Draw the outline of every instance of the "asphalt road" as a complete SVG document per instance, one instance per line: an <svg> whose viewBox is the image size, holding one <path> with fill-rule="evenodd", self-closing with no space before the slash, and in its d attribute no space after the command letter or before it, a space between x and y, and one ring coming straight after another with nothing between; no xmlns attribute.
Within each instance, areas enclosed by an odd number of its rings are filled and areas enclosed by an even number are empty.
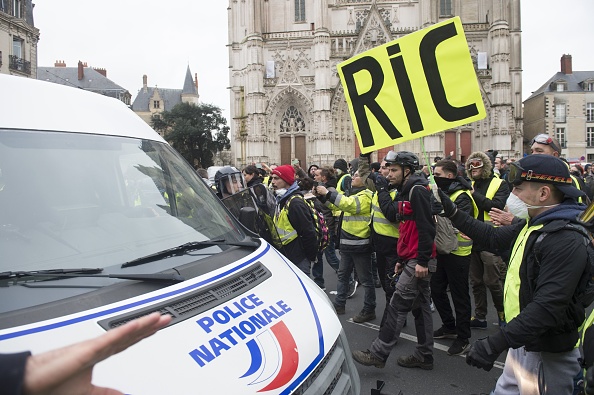
<svg viewBox="0 0 594 395"><path fill-rule="evenodd" d="M449 356L446 351L454 340L448 339L436 339L434 346L434 369L430 371L400 367L396 362L398 357L412 354L416 344L416 337L413 314L409 314L408 324L403 330L397 344L383 369L363 366L356 363L361 381L361 395L370 395L372 389L376 389L378 379L385 382L381 395L418 395L489 394L501 373L506 353L502 354L491 371L487 372L467 365L463 356ZM379 326L385 305L385 297L382 288L376 289L376 320L361 324L353 323L352 318L362 309L364 290L360 287L351 299L347 300L345 316L340 314L339 318L345 330L351 350L366 350L378 334ZM484 330L473 329L471 342L494 333L498 330L496 313L489 296L488 328ZM326 292L333 301L337 278L333 270L325 262L324 273ZM441 320L438 313L434 311L433 316L434 330L441 326Z"/></svg>

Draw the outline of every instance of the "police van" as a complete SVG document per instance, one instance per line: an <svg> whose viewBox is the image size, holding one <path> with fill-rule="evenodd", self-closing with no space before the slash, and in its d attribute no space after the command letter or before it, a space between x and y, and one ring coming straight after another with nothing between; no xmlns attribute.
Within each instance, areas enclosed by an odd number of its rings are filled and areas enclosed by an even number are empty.
<svg viewBox="0 0 594 395"><path fill-rule="evenodd" d="M95 367L93 384L115 388L129 394L360 394L360 384L342 327L325 293L271 245L247 229L221 203L187 162L140 118L119 100L65 86L13 76L0 75L0 244L0 354L27 350L38 353L92 338L136 318L154 312L173 316L171 323L156 334Z"/></svg>

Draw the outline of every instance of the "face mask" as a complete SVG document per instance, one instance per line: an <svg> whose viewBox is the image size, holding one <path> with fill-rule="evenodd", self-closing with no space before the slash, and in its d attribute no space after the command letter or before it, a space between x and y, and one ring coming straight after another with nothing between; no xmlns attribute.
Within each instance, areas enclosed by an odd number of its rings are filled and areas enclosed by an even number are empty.
<svg viewBox="0 0 594 395"><path fill-rule="evenodd" d="M286 188L283 188L275 190L275 194L280 197L284 196L285 193L286 195L287 190Z"/></svg>
<svg viewBox="0 0 594 395"><path fill-rule="evenodd" d="M451 185L455 180L456 179L451 179L444 177L434 177L435 181L435 182L439 188L445 192L447 192L449 189Z"/></svg>
<svg viewBox="0 0 594 395"><path fill-rule="evenodd" d="M529 217L527 205L519 198L515 194L511 193L508 198L506 204L509 211L512 214L516 217L523 219L528 219Z"/></svg>

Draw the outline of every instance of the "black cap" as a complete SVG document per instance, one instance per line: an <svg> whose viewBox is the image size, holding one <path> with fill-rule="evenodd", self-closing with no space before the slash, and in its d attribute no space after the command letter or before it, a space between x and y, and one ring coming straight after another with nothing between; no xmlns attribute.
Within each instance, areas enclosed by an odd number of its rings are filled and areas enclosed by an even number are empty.
<svg viewBox="0 0 594 395"><path fill-rule="evenodd" d="M552 184L566 196L574 198L585 196L586 194L574 186L568 167L561 159L550 155L537 155L533 154L525 157L516 162L512 162L508 179L512 183L516 185L524 181L531 182L538 182Z"/></svg>
<svg viewBox="0 0 594 395"><path fill-rule="evenodd" d="M348 173L348 165L345 159L339 158L341 159L337 159L334 163L333 168L342 170L344 173Z"/></svg>

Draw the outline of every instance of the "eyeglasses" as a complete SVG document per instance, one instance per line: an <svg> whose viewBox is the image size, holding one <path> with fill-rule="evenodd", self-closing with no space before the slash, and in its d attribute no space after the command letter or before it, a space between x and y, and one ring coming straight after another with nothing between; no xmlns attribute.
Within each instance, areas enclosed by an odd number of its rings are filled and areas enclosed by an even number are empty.
<svg viewBox="0 0 594 395"><path fill-rule="evenodd" d="M531 140L530 146L532 146L535 142L541 144L550 145L553 149L553 150L558 152L561 153L561 149L556 145L552 137L546 134L540 134L536 136Z"/></svg>
<svg viewBox="0 0 594 395"><path fill-rule="evenodd" d="M529 181L542 182L556 184L565 184L572 185L572 181L571 177L554 176L545 174L536 173L532 170L528 170L524 169L518 164L515 162L510 163L510 168L508 176L508 181L512 183L515 187L519 185L525 181Z"/></svg>
<svg viewBox="0 0 594 395"><path fill-rule="evenodd" d="M483 162L481 159L475 158L477 159L470 159L469 161L469 165L470 169L474 169L483 167Z"/></svg>

